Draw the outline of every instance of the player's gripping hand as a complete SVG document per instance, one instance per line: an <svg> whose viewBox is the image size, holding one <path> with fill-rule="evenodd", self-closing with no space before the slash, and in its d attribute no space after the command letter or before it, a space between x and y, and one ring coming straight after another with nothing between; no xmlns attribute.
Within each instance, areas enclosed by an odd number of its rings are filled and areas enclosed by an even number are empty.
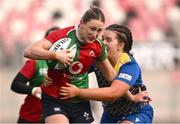
<svg viewBox="0 0 180 124"><path fill-rule="evenodd" d="M70 50L62 50L58 52L53 52L53 58L58 61L58 62L62 64L66 67L72 63L70 62L72 62L74 57L71 52Z"/></svg>
<svg viewBox="0 0 180 124"><path fill-rule="evenodd" d="M44 78L43 86L44 85L46 87L50 86L51 85L53 80L49 77L47 76L49 75L45 75Z"/></svg>
<svg viewBox="0 0 180 124"><path fill-rule="evenodd" d="M79 91L79 87L78 89L75 85L70 84L66 84L66 86L61 87L60 90L59 94L62 96L60 99L69 99L73 97L78 96Z"/></svg>
<svg viewBox="0 0 180 124"><path fill-rule="evenodd" d="M151 100L152 102L152 100L147 91L140 91L140 92L134 95L133 96L132 100L133 99L132 101L136 102L140 102L149 103Z"/></svg>
<svg viewBox="0 0 180 124"><path fill-rule="evenodd" d="M41 96L42 92L40 87L34 87L32 90L32 95L39 99L41 99Z"/></svg>

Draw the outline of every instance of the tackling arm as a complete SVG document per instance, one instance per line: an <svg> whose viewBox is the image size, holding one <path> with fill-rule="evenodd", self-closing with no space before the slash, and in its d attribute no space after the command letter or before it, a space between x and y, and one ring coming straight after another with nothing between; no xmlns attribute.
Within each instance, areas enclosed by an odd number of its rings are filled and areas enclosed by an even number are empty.
<svg viewBox="0 0 180 124"><path fill-rule="evenodd" d="M74 86L75 85L68 84L68 87L61 87L60 91L60 95L63 96L61 99L67 99L77 96L81 97L81 98L94 100L101 101L112 101L117 99L118 98L123 96L127 91L130 87L129 85L123 82L118 80L114 80L111 85L110 87L100 88L83 89L80 89Z"/></svg>

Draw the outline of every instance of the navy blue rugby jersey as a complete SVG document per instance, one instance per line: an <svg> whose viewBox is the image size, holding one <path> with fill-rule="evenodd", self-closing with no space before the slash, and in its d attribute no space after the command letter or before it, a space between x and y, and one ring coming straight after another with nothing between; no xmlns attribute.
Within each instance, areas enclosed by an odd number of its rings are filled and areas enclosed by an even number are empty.
<svg viewBox="0 0 180 124"><path fill-rule="evenodd" d="M119 59L115 67L114 66L115 71L116 69L117 75L115 78L115 80L120 80L126 83L132 87L128 90L133 94L137 94L139 92L139 88L141 88L141 92L142 91L146 90L146 86L143 84L141 76L141 70L135 59L131 56L126 53L123 53ZM149 104L143 103L136 103L127 99L124 97L120 97L120 98L112 102L103 102L103 106L105 111L108 111L111 116L118 116L131 114L136 112L142 108L149 106ZM93 65L89 71L89 72L93 72L94 71L96 75L99 88L100 87L106 87L110 86L110 84L105 78L101 72L97 67L96 64L93 64Z"/></svg>

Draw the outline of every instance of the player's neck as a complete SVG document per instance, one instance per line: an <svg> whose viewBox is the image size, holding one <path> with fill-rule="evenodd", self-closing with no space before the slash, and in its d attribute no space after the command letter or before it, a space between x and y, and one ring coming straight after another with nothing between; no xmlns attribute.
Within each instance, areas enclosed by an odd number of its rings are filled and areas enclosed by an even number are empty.
<svg viewBox="0 0 180 124"><path fill-rule="evenodd" d="M120 53L116 54L115 54L109 58L108 58L112 66L113 66L114 68L117 63L119 59L120 55Z"/></svg>
<svg viewBox="0 0 180 124"><path fill-rule="evenodd" d="M82 43L83 43L83 40L80 35L80 28L79 30L80 27L78 25L76 32L76 36L78 40Z"/></svg>

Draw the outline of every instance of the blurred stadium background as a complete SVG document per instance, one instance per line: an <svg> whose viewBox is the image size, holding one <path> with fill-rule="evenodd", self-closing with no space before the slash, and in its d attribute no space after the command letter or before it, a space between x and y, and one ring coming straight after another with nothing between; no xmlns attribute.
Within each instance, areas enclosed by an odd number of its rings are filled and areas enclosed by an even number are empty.
<svg viewBox="0 0 180 124"><path fill-rule="evenodd" d="M155 110L154 117L154 123L159 122L163 123L168 122L180 122L180 0L0 0L0 123L11 122L15 122L18 115L18 110L23 101L24 95L20 95L12 92L10 89L11 82L24 61L23 55L22 55L24 48L43 37L45 31L52 26L60 26L61 28L79 23L79 21L84 11L92 4L100 7L104 11L106 18L106 25L113 23L126 24L131 28L134 38L134 45L133 50L135 58L136 57L142 68L143 74L143 80L147 84L149 92L153 99L152 104ZM97 123L102 111L100 102L92 102L92 107L94 112ZM91 87L97 87L95 77L90 79Z"/></svg>

